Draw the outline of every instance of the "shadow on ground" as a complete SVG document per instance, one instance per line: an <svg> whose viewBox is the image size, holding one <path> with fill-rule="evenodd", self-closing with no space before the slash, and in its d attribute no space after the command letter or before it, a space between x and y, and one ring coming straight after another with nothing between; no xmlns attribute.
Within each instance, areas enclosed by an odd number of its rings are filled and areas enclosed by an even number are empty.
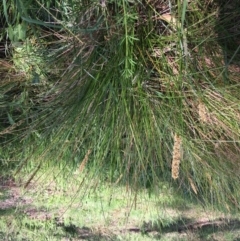
<svg viewBox="0 0 240 241"><path fill-rule="evenodd" d="M201 238L201 240L208 240L207 237L208 237L221 232L222 233L229 231L229 232L240 231L240 220L236 219L231 219L221 218L213 220L209 220L199 221L196 219L186 217L182 217L170 223L167 227L162 225L160 219L153 222L146 223L139 229L146 234L155 232L154 238L159 238L166 234L173 233L179 233L179 235L186 233L190 233L195 234L196 237ZM233 239L236 240L238 239Z"/></svg>

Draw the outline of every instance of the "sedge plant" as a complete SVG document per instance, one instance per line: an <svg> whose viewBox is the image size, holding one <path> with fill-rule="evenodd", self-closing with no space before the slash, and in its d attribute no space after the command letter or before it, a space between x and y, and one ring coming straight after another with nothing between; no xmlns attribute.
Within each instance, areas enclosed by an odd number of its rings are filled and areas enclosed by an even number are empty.
<svg viewBox="0 0 240 241"><path fill-rule="evenodd" d="M204 204L209 204L228 210L239 207L239 157L240 151L239 138L240 134L239 91L239 47L238 43L240 32L235 22L239 21L239 7L234 5L236 1L224 4L219 1L174 1L170 0L152 1L109 0L103 1L63 1L68 12L61 11L61 16L55 15L45 3L36 0L33 4L51 17L51 26L44 18L31 19L21 12L23 20L30 24L41 25L42 41L50 44L42 47L49 49L52 67L58 68L56 79L50 81L54 83L41 95L41 101L37 103L41 108L31 108L30 121L24 124L21 133L15 138L20 138L27 151L27 157L18 164L18 173L28 165L32 167L26 186L30 183L39 170L47 166L47 173L53 172L57 166L65 173L78 169L80 174L87 173L88 178L123 185L137 193L143 188L147 188L153 192L158 192L160 181L167 181L186 197L193 196ZM223 31L235 43L229 47L228 38L223 41ZM225 14L225 9L230 9L232 14Z"/></svg>

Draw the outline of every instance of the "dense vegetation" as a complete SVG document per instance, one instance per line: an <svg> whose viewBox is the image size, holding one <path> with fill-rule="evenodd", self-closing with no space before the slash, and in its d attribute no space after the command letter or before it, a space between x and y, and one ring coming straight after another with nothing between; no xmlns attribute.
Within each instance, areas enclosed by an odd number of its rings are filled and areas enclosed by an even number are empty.
<svg viewBox="0 0 240 241"><path fill-rule="evenodd" d="M210 203L227 210L239 208L240 192L240 164L240 96L239 91L240 45L240 7L237 0L230 1L212 0L172 1L138 0L26 0L3 0L0 4L1 18L0 101L0 150L2 175L23 175L27 170L28 178L25 182L26 187L40 169L49 174L60 169L66 177L78 169L90 177L129 187L137 192L142 188L148 188L152 193L159 188L158 183L163 180L170 183L186 196L192 195L205 204Z"/></svg>

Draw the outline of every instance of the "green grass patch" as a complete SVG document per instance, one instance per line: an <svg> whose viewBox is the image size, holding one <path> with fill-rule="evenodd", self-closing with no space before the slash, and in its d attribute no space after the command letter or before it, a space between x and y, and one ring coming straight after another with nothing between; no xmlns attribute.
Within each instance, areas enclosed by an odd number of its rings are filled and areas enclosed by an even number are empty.
<svg viewBox="0 0 240 241"><path fill-rule="evenodd" d="M86 194L86 186L79 188L82 181L82 176L78 175L71 179L63 188L59 186L56 179L51 183L38 183L33 181L26 189L8 187L8 194L1 201L1 207L6 207L1 209L0 216L0 220L1 236L2 240L63 240L67 238L74 240L169 240L211 240L211 238L216 237L220 240L234 240L240 233L240 222L238 214L231 215L222 213L211 208L204 208L196 203L187 201L176 193L173 189L166 187L167 183L160 183L161 191L158 195L150 194L147 189L137 193L130 189L120 186L113 187L106 183L98 184L94 190L91 187Z"/></svg>

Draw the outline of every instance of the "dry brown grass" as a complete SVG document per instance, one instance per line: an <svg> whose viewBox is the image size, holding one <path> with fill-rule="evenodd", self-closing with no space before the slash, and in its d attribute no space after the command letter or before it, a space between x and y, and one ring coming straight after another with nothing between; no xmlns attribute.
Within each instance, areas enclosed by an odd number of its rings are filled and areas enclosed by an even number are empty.
<svg viewBox="0 0 240 241"><path fill-rule="evenodd" d="M206 106L200 101L198 105L198 109L199 119L201 122L207 123L209 118L209 116Z"/></svg>

